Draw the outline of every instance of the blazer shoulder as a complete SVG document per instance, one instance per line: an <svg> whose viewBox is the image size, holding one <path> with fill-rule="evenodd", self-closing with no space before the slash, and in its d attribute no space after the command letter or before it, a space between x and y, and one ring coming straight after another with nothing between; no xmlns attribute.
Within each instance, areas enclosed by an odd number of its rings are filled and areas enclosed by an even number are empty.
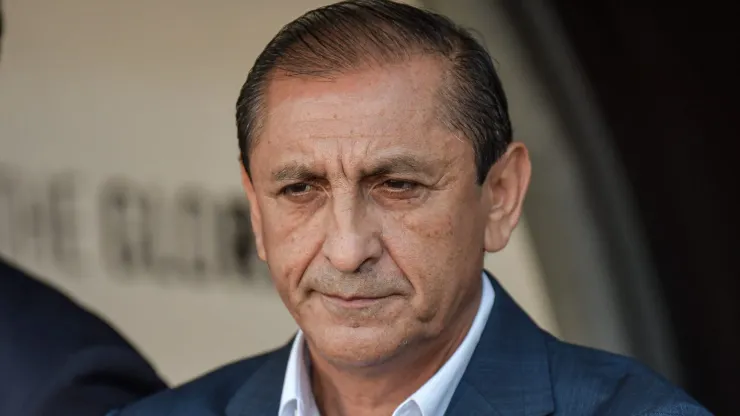
<svg viewBox="0 0 740 416"><path fill-rule="evenodd" d="M550 355L550 369L556 408L561 409L582 409L587 404L590 410L583 414L626 415L710 415L685 392L651 369L632 358L591 348L574 345L551 338L548 342L548 348Z"/></svg>
<svg viewBox="0 0 740 416"><path fill-rule="evenodd" d="M139 416L196 415L201 416L222 415L230 400L236 392L259 368L280 350L275 350L257 356L248 358L225 365L178 387L161 392L130 405L112 414L118 416Z"/></svg>
<svg viewBox="0 0 740 416"><path fill-rule="evenodd" d="M112 407L120 406L161 390L166 387L155 371L138 351L111 326L101 318L79 305L61 291L0 259L0 337L5 343L0 350L0 414L56 414L62 406L77 414L97 414Z"/></svg>

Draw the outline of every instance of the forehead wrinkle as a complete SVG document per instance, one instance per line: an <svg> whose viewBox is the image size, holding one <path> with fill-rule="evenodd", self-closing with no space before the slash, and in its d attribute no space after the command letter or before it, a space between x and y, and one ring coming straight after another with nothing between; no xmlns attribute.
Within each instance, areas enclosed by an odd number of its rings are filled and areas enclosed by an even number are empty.
<svg viewBox="0 0 740 416"><path fill-rule="evenodd" d="M308 180L320 177L350 178L393 173L420 171L428 172L435 163L439 163L439 158L430 158L404 148L386 149L374 154L369 153L369 146L364 146L360 149L351 149L346 152L341 151L340 147L336 147L339 151L324 154L330 156L319 159L313 155L287 155L285 164L278 162L271 172L271 177L276 181Z"/></svg>
<svg viewBox="0 0 740 416"><path fill-rule="evenodd" d="M426 121L435 117L435 110L430 106L409 105L400 109L393 105L379 105L368 108L368 100L355 106L353 102L343 102L333 103L328 106L318 100L306 99L301 99L300 102L283 102L277 107L269 110L268 115L280 127L288 128L297 126L302 127L317 125L324 129L333 127L348 128L354 131L363 128L377 129L376 124L385 129L396 127L395 122L402 126L408 125L410 121L418 120L421 122Z"/></svg>
<svg viewBox="0 0 740 416"><path fill-rule="evenodd" d="M411 110L391 118L372 115L364 116L350 115L350 117L306 119L290 123L274 123L274 127L270 130L265 132L264 136L280 140L284 145L295 146L304 151L322 150L334 143L341 146L343 141L348 141L352 143L353 147L365 141L374 143L367 143L368 149L382 145L415 140L435 127L433 123L427 122L434 115L421 111Z"/></svg>
<svg viewBox="0 0 740 416"><path fill-rule="evenodd" d="M330 119L340 114L347 115L348 107L352 107L352 115L373 117L390 110L395 118L413 117L421 113L429 113L428 117L433 117L436 111L439 74L435 74L434 81L430 83L427 75L415 73L413 65L400 68L382 71L370 71L342 76L333 81L322 81L309 78L293 78L273 80L267 91L266 116L270 119L283 121L276 117L283 117L289 120L311 118L317 107L325 107L326 113L322 119ZM399 107L407 114L402 117ZM387 92L379 95L379 91ZM349 105L357 102L359 105Z"/></svg>
<svg viewBox="0 0 740 416"><path fill-rule="evenodd" d="M427 71L427 66L423 68L404 68L360 74L347 74L330 81L294 77L283 80L272 80L267 90L264 110L267 117L262 134L279 159L286 160L280 153L304 153L301 157L310 156L316 162L331 163L323 154L326 150L336 154L331 158L337 158L344 154L352 159L368 159L377 151L399 143L412 149L425 146L424 137L450 131L438 121L437 94L440 78L438 69L431 78L420 70ZM352 149L364 142L362 149L356 149L347 154L341 148L347 145ZM344 141L351 142L340 145Z"/></svg>
<svg viewBox="0 0 740 416"><path fill-rule="evenodd" d="M328 133L308 133L304 136L310 140L291 140L287 145L286 152L279 156L275 164L286 166L291 163L310 167L315 176L332 176L351 177L360 176L379 169L378 165L383 165L384 171L413 171L412 165L429 165L434 161L441 162L445 157L437 152L429 153L429 149L423 148L423 142L414 139L420 136L419 131L402 134L396 131L383 134L372 135L369 140L352 140L365 138L363 131L338 137L336 132ZM445 141L438 133L451 136L450 140L462 140L455 135L451 135L441 126L424 128L421 133L436 131L425 136Z"/></svg>

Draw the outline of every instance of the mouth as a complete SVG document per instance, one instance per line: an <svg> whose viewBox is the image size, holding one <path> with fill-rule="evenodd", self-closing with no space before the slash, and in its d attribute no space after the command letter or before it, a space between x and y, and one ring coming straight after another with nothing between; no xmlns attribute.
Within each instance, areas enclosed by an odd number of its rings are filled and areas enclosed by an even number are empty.
<svg viewBox="0 0 740 416"><path fill-rule="evenodd" d="M377 304L388 300L394 297L394 295L380 296L346 296L325 294L321 294L322 299L327 302L332 306L347 309L361 309L377 305Z"/></svg>

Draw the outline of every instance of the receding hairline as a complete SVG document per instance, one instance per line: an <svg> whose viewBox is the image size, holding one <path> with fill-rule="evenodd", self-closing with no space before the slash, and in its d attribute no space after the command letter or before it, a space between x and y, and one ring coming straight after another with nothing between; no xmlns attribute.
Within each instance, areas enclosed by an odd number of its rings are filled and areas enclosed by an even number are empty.
<svg viewBox="0 0 740 416"><path fill-rule="evenodd" d="M264 137L264 92L269 84L267 74L275 75L274 69L279 68L291 76L310 76L317 79L336 77L376 65L408 61L410 56L422 54L444 58L451 63L444 75L444 82L439 90L439 119L448 129L471 141L475 151L479 182L483 181L493 163L505 152L512 135L505 94L490 54L472 32L460 26L447 17L431 11L390 0L347 0L307 12L283 27L260 54L250 72L237 101L237 132L244 168L249 171L249 156L259 132Z"/></svg>
<svg viewBox="0 0 740 416"><path fill-rule="evenodd" d="M267 108L267 100L271 88L277 82L298 79L320 82L320 81L333 82L340 78L348 77L369 71L385 71L404 66L409 66L426 60L437 68L438 77L434 95L436 102L434 106L435 111L446 111L445 104L440 96L445 85L445 81L454 64L451 58L438 53L422 52L420 51L402 59L395 59L387 62L373 61L366 61L358 64L354 67L346 69L340 69L328 70L321 74L299 74L287 71L277 65L266 75L264 85L260 94L260 99L254 111L257 123L253 126L247 152L251 153L256 146L263 131L267 116L271 110ZM456 130L455 133L463 133Z"/></svg>

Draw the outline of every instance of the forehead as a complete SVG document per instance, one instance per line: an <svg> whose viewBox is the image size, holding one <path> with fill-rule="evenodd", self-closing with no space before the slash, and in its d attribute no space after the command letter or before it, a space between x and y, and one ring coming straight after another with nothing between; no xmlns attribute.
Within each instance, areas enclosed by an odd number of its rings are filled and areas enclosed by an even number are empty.
<svg viewBox="0 0 740 416"><path fill-rule="evenodd" d="M442 71L438 61L431 58L421 58L406 63L366 69L328 79L279 76L270 83L265 99L265 123L254 147L252 160L259 164L277 165L289 161L298 162L300 158L309 158L316 162L323 158L338 159L357 160L392 151L405 151L425 154L431 158L437 158L452 145L461 145L457 134L448 130L439 120L439 103L437 95L442 78Z"/></svg>

